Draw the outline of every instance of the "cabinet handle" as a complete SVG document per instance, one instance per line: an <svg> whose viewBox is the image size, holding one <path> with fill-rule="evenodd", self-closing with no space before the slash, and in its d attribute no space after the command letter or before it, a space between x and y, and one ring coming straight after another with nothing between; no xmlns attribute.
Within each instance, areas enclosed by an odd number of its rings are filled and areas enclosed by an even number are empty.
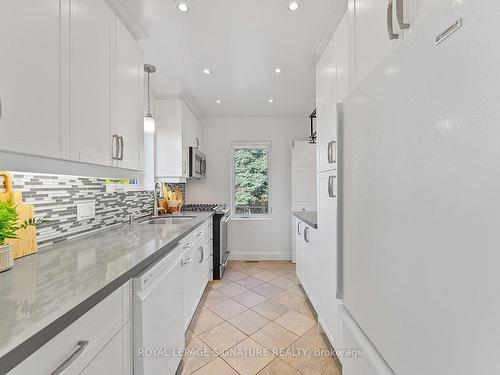
<svg viewBox="0 0 500 375"><path fill-rule="evenodd" d="M200 255L200 259L198 263L202 263L204 259L204 251L203 247L199 247Z"/></svg>
<svg viewBox="0 0 500 375"><path fill-rule="evenodd" d="M300 227L301 229L301 222L298 222L297 227L297 233L298 235L302 235L301 231Z"/></svg>
<svg viewBox="0 0 500 375"><path fill-rule="evenodd" d="M388 36L390 40L397 39L399 38L399 34L394 33L393 26L393 0L388 0L387 13L387 24Z"/></svg>
<svg viewBox="0 0 500 375"><path fill-rule="evenodd" d="M309 233L309 229L310 228L306 227L304 229L304 238L305 242L309 243L310 242L309 240L308 231Z"/></svg>
<svg viewBox="0 0 500 375"><path fill-rule="evenodd" d="M182 161L182 172L183 174L186 173L187 168L187 164L186 161Z"/></svg>
<svg viewBox="0 0 500 375"><path fill-rule="evenodd" d="M327 156L328 162L329 163L331 164L332 163L331 154L332 142L330 142L332 141L328 142L327 152Z"/></svg>
<svg viewBox="0 0 500 375"><path fill-rule="evenodd" d="M85 349L89 343L89 341L87 340L81 340L77 342L77 344L78 348L73 352L72 351L71 355L52 372L51 375L56 375L61 373L77 359L82 353Z"/></svg>
<svg viewBox="0 0 500 375"><path fill-rule="evenodd" d="M185 260L181 260L181 266L187 265L191 263L192 259L193 258L189 257Z"/></svg>
<svg viewBox="0 0 500 375"><path fill-rule="evenodd" d="M119 136L117 135L113 135L112 138L113 138L114 146L114 150L112 158L114 160L119 160L119 144L120 146Z"/></svg>
<svg viewBox="0 0 500 375"><path fill-rule="evenodd" d="M410 26L410 24L404 22L404 0L396 0L396 10L397 18L400 30L401 29L408 29Z"/></svg>
<svg viewBox="0 0 500 375"><path fill-rule="evenodd" d="M329 176L328 185L328 193L330 198L336 198L336 194L334 192L334 183L336 179L336 176Z"/></svg>
<svg viewBox="0 0 500 375"><path fill-rule="evenodd" d="M123 160L124 150L124 140L123 136L119 136L118 139L119 137L120 145L120 155L118 159L119 161Z"/></svg>
<svg viewBox="0 0 500 375"><path fill-rule="evenodd" d="M191 245L192 244L188 243L187 244L183 246L183 250L189 249Z"/></svg>

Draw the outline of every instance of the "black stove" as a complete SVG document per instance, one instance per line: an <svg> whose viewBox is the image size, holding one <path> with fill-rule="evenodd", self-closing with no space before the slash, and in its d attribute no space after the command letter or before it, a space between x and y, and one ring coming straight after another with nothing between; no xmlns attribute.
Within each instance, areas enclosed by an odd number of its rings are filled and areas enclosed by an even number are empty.
<svg viewBox="0 0 500 375"><path fill-rule="evenodd" d="M211 203L207 204L189 204L182 206L182 212L215 212L213 219L213 279L216 280L222 278L224 272L228 262L230 253L228 243L228 222L231 216L229 206L228 204L220 204Z"/></svg>

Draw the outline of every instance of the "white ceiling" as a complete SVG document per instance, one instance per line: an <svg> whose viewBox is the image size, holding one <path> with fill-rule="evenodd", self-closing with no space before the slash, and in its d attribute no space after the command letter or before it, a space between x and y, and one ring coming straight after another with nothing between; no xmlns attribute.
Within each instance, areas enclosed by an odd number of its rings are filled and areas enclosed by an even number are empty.
<svg viewBox="0 0 500 375"><path fill-rule="evenodd" d="M145 53L145 63L156 65L157 71L151 78L155 93L161 95L181 91L192 97L205 116L210 117L247 116L251 117L262 116L307 116L314 109L315 97L315 64L317 60L315 53L328 31L340 0L303 0L303 6L296 14L286 10L286 0L188 0L193 7L187 15L177 11L173 0L119 0L132 20L143 28L149 37L139 41ZM282 67L283 71L279 76L273 72L276 66ZM210 75L203 74L204 67L213 71ZM268 98L274 98L274 103L269 103ZM222 104L216 104L216 99L222 100Z"/></svg>

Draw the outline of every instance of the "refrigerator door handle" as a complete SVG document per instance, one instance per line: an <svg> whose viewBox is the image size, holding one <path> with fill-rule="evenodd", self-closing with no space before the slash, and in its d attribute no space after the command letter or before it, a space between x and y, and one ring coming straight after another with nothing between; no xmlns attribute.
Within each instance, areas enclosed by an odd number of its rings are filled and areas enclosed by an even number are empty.
<svg viewBox="0 0 500 375"><path fill-rule="evenodd" d="M394 33L393 22L393 0L388 0L387 11L387 24L388 36L390 40L398 39L399 38L399 34Z"/></svg>
<svg viewBox="0 0 500 375"><path fill-rule="evenodd" d="M400 30L401 29L408 29L410 26L410 24L404 22L404 0L396 0L396 10L397 18Z"/></svg>

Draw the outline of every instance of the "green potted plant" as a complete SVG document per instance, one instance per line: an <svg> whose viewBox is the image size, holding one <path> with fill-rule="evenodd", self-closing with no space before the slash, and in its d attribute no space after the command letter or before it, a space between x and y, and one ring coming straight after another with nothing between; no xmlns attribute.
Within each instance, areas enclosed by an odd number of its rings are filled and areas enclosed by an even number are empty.
<svg viewBox="0 0 500 375"><path fill-rule="evenodd" d="M0 273L13 267L13 244L6 244L6 240L13 239L17 239L18 237L16 233L19 229L25 229L29 226L35 226L43 221L42 220L32 218L27 220L21 224L18 224L19 219L19 215L16 208L11 199L10 199L5 202L0 201Z"/></svg>

